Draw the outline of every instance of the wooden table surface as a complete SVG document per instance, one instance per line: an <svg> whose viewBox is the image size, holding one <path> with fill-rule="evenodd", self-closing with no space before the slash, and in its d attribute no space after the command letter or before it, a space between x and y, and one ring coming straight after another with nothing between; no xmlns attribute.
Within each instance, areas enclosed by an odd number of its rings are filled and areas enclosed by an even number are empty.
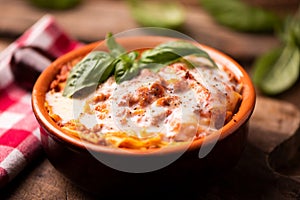
<svg viewBox="0 0 300 200"><path fill-rule="evenodd" d="M199 199L300 199L300 133L299 129L300 117L299 111L300 107L300 83L298 82L294 87L279 96L267 97L258 92L257 105L250 123L250 132L248 142L242 158L234 169L212 185L194 192L193 196ZM73 9L65 11L48 11L33 7L23 0L0 0L0 51L5 48L41 17L46 14L52 14L63 28L73 37L84 42L92 42L103 38L107 32L117 33L131 29L140 27L131 17L126 3L120 0L106 1L86 0L79 6ZM279 44L277 38L271 34L259 34L239 33L217 24L212 19L200 6L197 1L189 0L184 3L187 13L187 18L181 32L204 44L214 47L231 56L241 64L251 73L253 61L258 56ZM54 169L44 154L23 171L8 185L0 190L0 199L96 199L96 198L75 186ZM268 1L273 3L279 1ZM297 1L290 1L296 3Z"/></svg>

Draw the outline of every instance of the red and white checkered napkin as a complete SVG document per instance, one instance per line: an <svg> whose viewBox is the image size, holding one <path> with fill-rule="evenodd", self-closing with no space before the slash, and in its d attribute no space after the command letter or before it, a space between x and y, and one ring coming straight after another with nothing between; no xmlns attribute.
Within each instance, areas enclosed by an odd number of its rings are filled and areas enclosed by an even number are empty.
<svg viewBox="0 0 300 200"><path fill-rule="evenodd" d="M51 15L46 15L38 21L19 38L0 53L0 188L5 185L15 177L27 165L41 153L42 151L40 140L39 126L35 118L31 108L31 93L21 88L14 82L14 78L10 68L10 63L13 53L21 47L32 46L38 47L56 57L57 57L83 44L69 37L57 24ZM41 66L45 68L46 66Z"/></svg>

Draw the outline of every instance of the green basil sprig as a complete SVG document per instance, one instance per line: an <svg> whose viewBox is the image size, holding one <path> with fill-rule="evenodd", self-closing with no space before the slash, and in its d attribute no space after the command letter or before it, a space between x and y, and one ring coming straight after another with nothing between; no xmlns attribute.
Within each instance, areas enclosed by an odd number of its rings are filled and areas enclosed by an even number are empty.
<svg viewBox="0 0 300 200"><path fill-rule="evenodd" d="M141 55L140 60L131 59L131 61L122 59L118 66L116 68L115 78L117 83L130 79L137 75L139 71L146 68L156 72L163 67L167 65L175 62L181 59L184 60L184 56L194 55L194 56L206 58L211 64L213 67L217 67L216 64L207 53L189 42L177 40L178 41L172 41L161 44L152 49L144 51ZM137 54L133 57L136 58Z"/></svg>
<svg viewBox="0 0 300 200"><path fill-rule="evenodd" d="M149 50L144 51L141 55L136 51L127 52L123 47L116 42L112 34L108 34L106 41L109 51L110 52L100 51L94 51L88 54L86 57L73 67L67 79L66 85L63 92L63 96L70 97L78 97L89 94L91 92L101 83L105 82L110 76L114 75L115 79L118 84L124 81L129 80L138 75L142 69L147 68L155 72L156 72L161 68L167 65L182 59L186 56L192 55L205 58L210 62L211 66L216 67L216 64L208 54L208 53L196 46L188 42L179 40L163 43Z"/></svg>

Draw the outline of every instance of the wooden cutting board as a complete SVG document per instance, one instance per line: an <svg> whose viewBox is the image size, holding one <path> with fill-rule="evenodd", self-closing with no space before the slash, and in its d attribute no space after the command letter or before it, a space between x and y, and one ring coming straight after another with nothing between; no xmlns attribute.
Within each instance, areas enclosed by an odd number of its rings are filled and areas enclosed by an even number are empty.
<svg viewBox="0 0 300 200"><path fill-rule="evenodd" d="M73 9L62 11L43 10L35 7L28 3L30 0L0 0L0 35L10 36L15 37L20 35L40 18L46 14L50 14L54 16L59 24L69 33L77 39L87 42L103 39L108 32L118 33L140 27L134 20L131 15L126 1L116 0L82 0L82 4ZM198 0L188 0L183 3L186 10L186 20L183 26L179 31L201 43L214 47L238 59L251 59L272 48L278 45L278 40L273 34L251 34L236 32L225 27L218 25L214 21L201 7Z"/></svg>

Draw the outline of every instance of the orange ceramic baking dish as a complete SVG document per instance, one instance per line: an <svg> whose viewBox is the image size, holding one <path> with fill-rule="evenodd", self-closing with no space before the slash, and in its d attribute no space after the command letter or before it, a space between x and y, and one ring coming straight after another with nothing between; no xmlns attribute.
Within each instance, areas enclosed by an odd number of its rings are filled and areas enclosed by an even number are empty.
<svg viewBox="0 0 300 200"><path fill-rule="evenodd" d="M50 117L45 107L45 96L52 81L59 72L62 65L79 57L82 57L100 45L103 41L92 43L66 54L57 59L48 67L43 72L35 83L32 93L32 105L35 116L40 125L42 144L49 160L57 170L74 183L85 190L98 194L109 195L116 193L123 194L127 193L134 194L156 194L157 191L162 192L169 192L170 188L173 192L186 191L192 191L213 178L217 177L235 166L241 156L246 144L248 129L248 122L254 109L256 94L251 79L245 70L234 60L220 51L204 45L196 44L203 49L217 62L225 66L227 70L231 71L243 88L241 93L242 99L238 110L233 117L222 129L221 134L212 134L206 137L193 141L188 147L184 145L178 145L158 151L152 150L147 151L135 150L121 151L117 149L85 142L64 133L56 123ZM127 49L128 51L140 48L142 43L144 47L151 48L163 42L177 39L176 38L153 36L129 37L117 38L117 42ZM135 163L144 163L144 165L149 165L174 157L178 158L169 164L159 169L147 172L142 172L138 171L134 173L115 169L104 162L100 162L99 158L103 160L109 160L117 165L125 165ZM209 151L207 155L199 157L200 148L205 149L206 145Z"/></svg>

